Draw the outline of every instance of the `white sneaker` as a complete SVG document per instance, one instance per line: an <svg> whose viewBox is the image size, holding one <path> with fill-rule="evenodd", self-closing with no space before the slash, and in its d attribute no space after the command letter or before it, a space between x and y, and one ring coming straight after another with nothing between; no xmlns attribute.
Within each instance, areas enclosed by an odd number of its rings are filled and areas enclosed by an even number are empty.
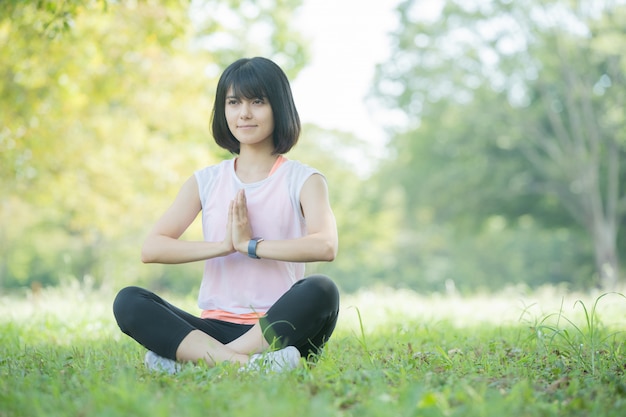
<svg viewBox="0 0 626 417"><path fill-rule="evenodd" d="M180 369L180 364L174 360L163 357L151 351L148 351L145 356L144 361L145 366L151 371L162 372L170 374L176 374Z"/></svg>
<svg viewBox="0 0 626 417"><path fill-rule="evenodd" d="M272 351L255 354L251 356L249 362L239 370L246 371L259 371L267 373L277 373L294 369L299 367L301 355L297 348L293 346L290 346L276 351Z"/></svg>

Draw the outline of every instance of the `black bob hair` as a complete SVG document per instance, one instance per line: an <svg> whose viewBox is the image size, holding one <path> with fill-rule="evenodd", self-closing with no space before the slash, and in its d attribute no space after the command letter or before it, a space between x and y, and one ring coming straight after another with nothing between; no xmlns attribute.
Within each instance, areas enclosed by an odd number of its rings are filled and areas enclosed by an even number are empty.
<svg viewBox="0 0 626 417"><path fill-rule="evenodd" d="M274 146L274 154L281 154L286 153L297 143L301 128L299 116L295 105L287 76L279 66L269 59L261 57L239 59L227 67L221 76L218 82L212 116L212 133L216 143L221 147L235 154L240 154L240 143L233 135L228 126L225 115L226 95L231 86L235 96L248 99L261 98L267 99L272 109L274 124L273 140Z"/></svg>

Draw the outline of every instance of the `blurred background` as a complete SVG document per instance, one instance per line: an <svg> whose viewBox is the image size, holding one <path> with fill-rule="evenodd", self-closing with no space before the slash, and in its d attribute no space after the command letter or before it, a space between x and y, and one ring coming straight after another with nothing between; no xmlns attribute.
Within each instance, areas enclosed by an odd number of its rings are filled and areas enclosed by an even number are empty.
<svg viewBox="0 0 626 417"><path fill-rule="evenodd" d="M305 126L299 145L286 156L317 167L326 174L340 233L340 256L331 264L310 264L310 270L331 275L346 293L377 286L461 294L519 286L531 289L554 284L574 290L619 288L623 283L619 257L626 252L626 219L626 78L626 1L396 0L377 2L293 0L1 0L0 5L0 292L8 294L76 282L113 291L130 283L187 294L196 293L201 278L202 263L171 266L141 264L139 253L144 236L194 170L232 156L215 146L209 130L214 89L221 70L240 57L262 55L275 60L289 75ZM183 238L201 239L201 226L197 222Z"/></svg>

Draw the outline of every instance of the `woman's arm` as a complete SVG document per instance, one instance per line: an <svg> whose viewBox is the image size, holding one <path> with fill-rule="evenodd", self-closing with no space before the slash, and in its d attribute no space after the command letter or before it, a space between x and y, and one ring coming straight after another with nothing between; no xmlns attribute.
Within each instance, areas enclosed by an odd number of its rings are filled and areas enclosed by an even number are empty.
<svg viewBox="0 0 626 417"><path fill-rule="evenodd" d="M188 241L178 240L197 216L201 209L201 205L196 178L192 175L183 185L173 203L156 223L146 238L142 248L141 258L143 263L158 263L173 264L197 261L226 255L235 251L232 245L231 233L226 233L226 239L222 242ZM231 217L229 216L227 228L230 229Z"/></svg>
<svg viewBox="0 0 626 417"><path fill-rule="evenodd" d="M257 255L261 258L297 262L334 261L338 250L338 237L335 218L329 203L327 184L321 175L315 174L308 178L302 188L300 200L303 213L306 220L306 235L298 239L262 241L257 246ZM232 210L233 226L233 242L237 242L235 246L239 252L247 254L248 244L251 237L251 233L247 217L247 211L244 192L239 192Z"/></svg>

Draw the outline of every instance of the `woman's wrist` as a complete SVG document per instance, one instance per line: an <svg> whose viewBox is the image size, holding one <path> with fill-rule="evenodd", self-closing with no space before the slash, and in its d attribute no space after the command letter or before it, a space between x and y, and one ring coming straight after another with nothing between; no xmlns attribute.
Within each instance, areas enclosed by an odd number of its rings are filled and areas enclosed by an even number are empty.
<svg viewBox="0 0 626 417"><path fill-rule="evenodd" d="M249 254L248 253L248 247L250 240L244 240L246 241L238 242L236 246L235 244L234 251L235 251L245 255Z"/></svg>
<svg viewBox="0 0 626 417"><path fill-rule="evenodd" d="M257 253L257 248L259 243L263 241L264 239L260 237L253 237L253 238L249 240L247 248L247 255L251 258L256 259L260 259L260 258Z"/></svg>

